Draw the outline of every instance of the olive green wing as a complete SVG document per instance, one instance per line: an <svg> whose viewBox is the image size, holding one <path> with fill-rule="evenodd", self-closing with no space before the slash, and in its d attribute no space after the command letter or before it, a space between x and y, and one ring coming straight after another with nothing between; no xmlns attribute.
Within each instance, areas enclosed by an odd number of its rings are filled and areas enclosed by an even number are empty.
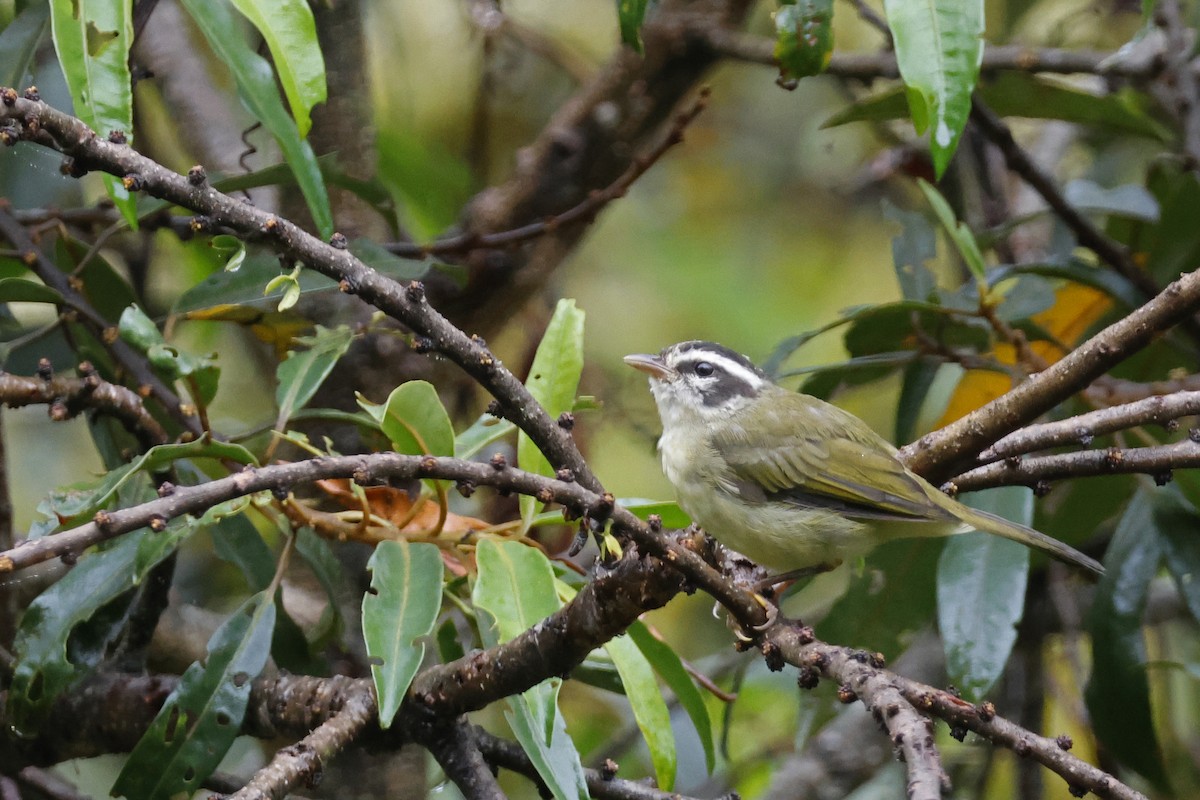
<svg viewBox="0 0 1200 800"><path fill-rule="evenodd" d="M776 409L759 415L748 431L746 425L730 424L713 437L713 444L728 465L728 478L733 488L749 501L781 500L805 507L829 508L850 517L866 519L947 520L956 518L931 500L922 481L906 469L896 456L896 450L858 419L831 405L811 397L793 394L774 397Z"/></svg>

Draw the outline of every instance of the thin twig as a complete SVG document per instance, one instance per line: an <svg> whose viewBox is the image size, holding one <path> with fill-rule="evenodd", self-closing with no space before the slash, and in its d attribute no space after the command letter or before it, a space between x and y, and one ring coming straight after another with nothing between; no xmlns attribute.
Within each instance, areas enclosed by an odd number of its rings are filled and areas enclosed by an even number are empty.
<svg viewBox="0 0 1200 800"><path fill-rule="evenodd" d="M1172 444L1124 449L1119 447L1051 455L1018 457L996 462L964 472L947 483L946 488L953 492L965 492L1006 485L1034 486L1042 482L1063 479L1119 474L1144 474L1152 476L1161 483L1168 481L1173 471L1179 469L1194 469L1200 467L1200 444L1190 438Z"/></svg>
<svg viewBox="0 0 1200 800"><path fill-rule="evenodd" d="M1067 740L1039 736L999 716L991 702L975 706L948 692L905 678L885 669L879 656L814 640L811 629L793 624L779 624L768 631L763 646L770 659L791 664L811 676L806 685L813 685L817 676L823 676L849 686L882 723L892 716L915 712L945 720L953 726L963 727L1000 746L1010 749L1020 757L1033 759L1065 779L1073 790L1088 790L1103 798L1118 800L1146 800L1145 796L1099 769L1070 754ZM882 696L893 698L899 695L900 701L889 700L880 705L875 698ZM911 781L913 766L908 764ZM886 689L887 695L875 694Z"/></svg>
<svg viewBox="0 0 1200 800"><path fill-rule="evenodd" d="M1088 445L1094 437L1137 426L1151 424L1165 426L1181 417L1200 414L1200 391L1189 391L1166 396L1157 396L1126 404L1097 410L1062 420L1026 427L1004 437L979 455L979 462L984 463L1064 445Z"/></svg>
<svg viewBox="0 0 1200 800"><path fill-rule="evenodd" d="M396 255L414 258L465 252L473 249L509 247L541 236L565 225L591 222L606 205L624 196L632 184L649 170L671 147L683 141L684 131L707 106L711 91L706 87L700 90L696 99L690 107L676 116L669 130L649 152L632 160L628 168L618 178L605 188L595 191L575 206L555 216L509 230L484 234L468 233L442 239L427 245L418 245L407 242L393 242L384 246Z"/></svg>

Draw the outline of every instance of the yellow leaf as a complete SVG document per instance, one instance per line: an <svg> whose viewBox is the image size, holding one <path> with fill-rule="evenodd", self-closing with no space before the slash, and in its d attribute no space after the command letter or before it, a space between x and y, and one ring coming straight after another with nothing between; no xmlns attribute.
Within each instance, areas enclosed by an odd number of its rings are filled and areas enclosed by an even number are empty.
<svg viewBox="0 0 1200 800"><path fill-rule="evenodd" d="M1072 348L1083 336L1111 307L1111 301L1107 295L1094 288L1075 283L1066 283L1056 291L1054 305L1031 318L1058 341ZM989 370L966 370L935 427L942 428L1012 389L1011 379L1008 375ZM1056 362L1065 355L1063 349L1050 341L1037 341L1030 344L1030 349L1048 364ZM998 343L990 354L996 362L1006 365L1016 365L1016 351L1012 344Z"/></svg>

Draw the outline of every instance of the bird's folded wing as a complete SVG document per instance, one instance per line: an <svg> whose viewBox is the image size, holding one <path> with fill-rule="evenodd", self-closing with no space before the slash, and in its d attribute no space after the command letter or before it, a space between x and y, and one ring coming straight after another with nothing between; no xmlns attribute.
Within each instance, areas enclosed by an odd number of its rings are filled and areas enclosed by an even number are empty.
<svg viewBox="0 0 1200 800"><path fill-rule="evenodd" d="M738 490L749 501L772 500L790 502L799 506L830 508L848 516L866 519L901 519L913 521L951 519L952 515L932 502L917 478L906 470L890 450L875 443L850 438L805 436L792 433L772 442L716 441L731 470Z"/></svg>

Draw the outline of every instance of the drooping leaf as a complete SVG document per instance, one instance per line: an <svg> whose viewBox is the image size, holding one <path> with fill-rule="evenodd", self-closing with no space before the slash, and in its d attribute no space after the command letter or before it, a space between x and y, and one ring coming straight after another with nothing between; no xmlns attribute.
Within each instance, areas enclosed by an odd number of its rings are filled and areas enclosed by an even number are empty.
<svg viewBox="0 0 1200 800"><path fill-rule="evenodd" d="M965 263L978 282L982 284L986 282L986 264L974 235L965 223L957 220L952 209L935 187L923 180L918 180L918 184L943 227Z"/></svg>
<svg viewBox="0 0 1200 800"><path fill-rule="evenodd" d="M432 632L441 604L443 565L437 548L434 544L392 541L379 544L367 565L372 572L371 589L363 596L362 613L363 632L377 694L381 728L389 727L424 656L425 644L417 640Z"/></svg>
<svg viewBox="0 0 1200 800"><path fill-rule="evenodd" d="M184 6L203 34L216 55L227 65L237 84L239 93L249 110L271 133L276 140L285 160L293 170L321 238L327 239L333 233L333 223L327 191L315 156L281 101L270 65L250 47L241 33L227 0L181 0Z"/></svg>
<svg viewBox="0 0 1200 800"><path fill-rule="evenodd" d="M900 394L897 404L894 441L898 443L906 443L914 440L918 432L918 424L926 407L931 404L930 391L938 377L942 364L935 359L927 358L920 358L909 363L904 369Z"/></svg>
<svg viewBox="0 0 1200 800"><path fill-rule="evenodd" d="M1022 618L1029 563L1029 550L1021 544L987 533L977 531L950 537L944 546L938 563L937 582L938 621L945 651L949 678L968 700L979 702L1002 673L1016 639L1016 626ZM1033 511L1033 493L1022 487L1003 487L973 494L967 498L968 505L1026 525L1031 523Z"/></svg>
<svg viewBox="0 0 1200 800"><path fill-rule="evenodd" d="M128 61L133 35L132 0L95 0L85 3L78 0L50 0L52 38L71 93L75 115L103 138L120 131L131 142L133 134L132 89ZM119 177L104 173L102 177L108 193L126 221L133 229L137 229L136 199L124 188Z"/></svg>
<svg viewBox="0 0 1200 800"><path fill-rule="evenodd" d="M397 209L406 227L412 230L418 241L426 241L452 225L472 192L472 172L463 159L438 142L429 143L414 133L395 127L378 131L376 146L379 157L378 176L394 197Z"/></svg>
<svg viewBox="0 0 1200 800"><path fill-rule="evenodd" d="M1085 698L1097 737L1117 759L1149 780L1162 782L1163 771L1151 707L1146 667L1147 655L1141 621L1149 586L1158 570L1163 554L1161 535L1154 513L1155 501L1153 490L1144 489L1136 494L1120 519L1104 559L1106 573L1100 580L1087 621L1087 627L1092 637L1093 670L1085 691Z"/></svg>
<svg viewBox="0 0 1200 800"><path fill-rule="evenodd" d="M215 354L208 356L197 356L182 351L166 342L152 321L135 305L130 305L123 312L118 323L118 332L121 338L145 354L153 367L165 376L168 381L187 379L196 397L196 401L208 405L216 394L220 370L215 361Z"/></svg>
<svg viewBox="0 0 1200 800"><path fill-rule="evenodd" d="M85 556L73 569L35 598L23 614L13 645L17 660L8 694L9 709L14 726L19 730L33 727L57 697L72 684L85 664L75 664L68 658L67 642L75 628L90 619L103 607L133 587L135 576L133 569L141 539L150 533L144 530L124 536L106 550Z"/></svg>
<svg viewBox="0 0 1200 800"><path fill-rule="evenodd" d="M347 325L329 329L318 325L315 334L308 337L298 337L296 342L305 349L290 352L287 359L279 364L276 371L277 378L276 401L278 409L277 427L281 428L296 410L304 407L319 388L335 365L348 349L353 339L353 333Z"/></svg>
<svg viewBox="0 0 1200 800"><path fill-rule="evenodd" d="M552 418L572 409L583 366L584 312L576 308L574 300L562 299L558 303L536 352L526 383L528 390ZM524 431L518 433L517 451L518 465L524 470L543 475L552 475L549 462ZM528 527L538 507L537 498L521 495L520 503L523 526Z"/></svg>
<svg viewBox="0 0 1200 800"><path fill-rule="evenodd" d="M680 658L671 647L654 636L644 623L637 621L626 632L658 674L670 688L691 720L701 742L705 755L706 767L710 773L714 769L715 755L711 719L701 693L684 667Z"/></svg>
<svg viewBox="0 0 1200 800"><path fill-rule="evenodd" d="M1200 620L1200 537L1195 536L1195 531L1200 528L1200 514L1175 485L1157 491L1154 513L1155 522L1161 535L1165 563L1178 588L1181 596L1194 619Z"/></svg>
<svg viewBox="0 0 1200 800"><path fill-rule="evenodd" d="M190 666L128 758L112 790L114 795L122 795L133 800L166 800L182 792L195 792L221 760L239 732L249 698L253 679L261 672L270 653L271 638L275 625L276 607L270 594L263 592L250 597L209 639L205 661Z"/></svg>
<svg viewBox="0 0 1200 800"><path fill-rule="evenodd" d="M983 53L984 7L983 0L884 0L884 10L892 33L900 73L904 81L911 117L918 134L930 130L930 144L937 177L941 176L954 152L970 112L971 96L977 81Z"/></svg>
<svg viewBox="0 0 1200 800"><path fill-rule="evenodd" d="M49 6L45 4L31 4L19 13L0 33L0 86L18 87L23 85L26 78L30 73L35 54L49 27Z"/></svg>
<svg viewBox="0 0 1200 800"><path fill-rule="evenodd" d="M260 33L270 50L275 67L301 137L306 137L311 127L310 111L314 105L326 101L326 91L324 61L318 41L315 22L310 7L301 0L232 0L237 9L253 23Z"/></svg>
<svg viewBox="0 0 1200 800"><path fill-rule="evenodd" d="M629 636L622 635L608 641L604 646L619 674L626 696L630 703L635 719L649 750L659 788L668 792L673 788L676 770L676 748L670 721L670 713L659 689L650 662Z"/></svg>
<svg viewBox="0 0 1200 800"><path fill-rule="evenodd" d="M889 542L878 547L866 557L864 567L853 574L849 588L837 601L825 619L816 626L817 635L823 640L866 642L889 658L896 656L914 633L926 625L936 610L935 586L930 576L935 574L942 541L937 539L909 539Z"/></svg>
<svg viewBox="0 0 1200 800"><path fill-rule="evenodd" d="M832 21L833 11L833 0L786 0L774 14L776 34L774 54L780 68L780 77L785 80L792 80L818 74L826 68L832 55L833 43Z"/></svg>
<svg viewBox="0 0 1200 800"><path fill-rule="evenodd" d="M903 298L907 300L928 301L935 296L936 280L926 263L936 258L936 237L935 232L924 215L903 210L885 200L883 207L884 218L900 225L902 231L892 238L892 259Z"/></svg>

